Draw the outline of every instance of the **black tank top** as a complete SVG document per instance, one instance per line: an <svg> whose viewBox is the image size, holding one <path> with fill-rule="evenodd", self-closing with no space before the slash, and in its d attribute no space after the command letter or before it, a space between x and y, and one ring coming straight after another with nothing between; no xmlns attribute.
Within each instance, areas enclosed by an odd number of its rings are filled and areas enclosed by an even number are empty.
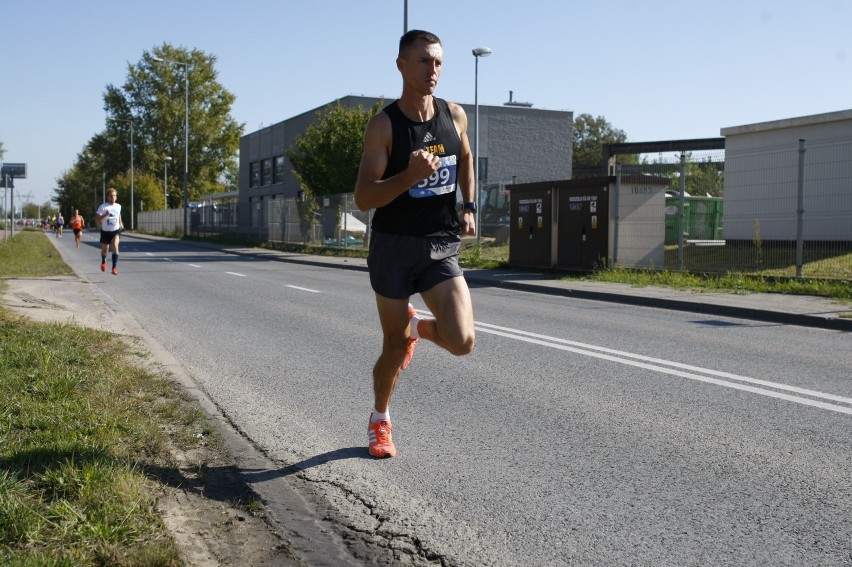
<svg viewBox="0 0 852 567"><path fill-rule="evenodd" d="M392 234L416 236L443 236L459 234L460 228L456 207L457 175L461 154L461 142L446 101L435 97L436 113L428 122L415 122L407 118L398 106L398 100L382 109L390 118L392 129L392 144L387 166L382 179L386 179L402 171L408 166L410 153L418 149L425 149L441 159L441 166L433 175L417 184L385 206L377 208L372 221L372 228L377 231Z"/></svg>

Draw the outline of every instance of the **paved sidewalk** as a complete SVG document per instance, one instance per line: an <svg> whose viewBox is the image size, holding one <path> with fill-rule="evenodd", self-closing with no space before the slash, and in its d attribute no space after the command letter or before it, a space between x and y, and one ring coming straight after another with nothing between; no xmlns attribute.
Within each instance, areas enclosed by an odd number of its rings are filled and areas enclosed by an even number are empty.
<svg viewBox="0 0 852 567"><path fill-rule="evenodd" d="M683 291L662 287L637 287L626 284L558 279L558 275L549 272L503 269L490 270L465 270L465 278L471 286L490 286L536 293L544 293L576 298L677 310L779 323L845 331L852 331L852 304L843 304L830 299L812 296L754 293L737 294L715 292ZM185 241L184 244L216 249L226 253L256 257L273 260L366 271L366 259L311 255L252 248ZM141 238L158 239L144 235L137 235Z"/></svg>

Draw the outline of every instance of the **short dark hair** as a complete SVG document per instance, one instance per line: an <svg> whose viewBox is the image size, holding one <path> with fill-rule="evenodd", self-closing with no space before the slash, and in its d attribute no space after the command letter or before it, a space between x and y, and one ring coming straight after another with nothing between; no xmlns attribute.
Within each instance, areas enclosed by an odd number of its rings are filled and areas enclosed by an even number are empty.
<svg viewBox="0 0 852 567"><path fill-rule="evenodd" d="M404 56L405 52L419 40L423 40L430 44L441 44L441 41L438 36L430 32L422 30L408 30L400 39L398 56L400 57Z"/></svg>

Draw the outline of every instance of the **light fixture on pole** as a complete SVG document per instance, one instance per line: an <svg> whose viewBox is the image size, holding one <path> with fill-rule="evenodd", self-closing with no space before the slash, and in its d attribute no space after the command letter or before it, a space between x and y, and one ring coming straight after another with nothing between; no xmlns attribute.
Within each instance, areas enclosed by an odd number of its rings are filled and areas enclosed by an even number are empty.
<svg viewBox="0 0 852 567"><path fill-rule="evenodd" d="M130 181L131 185L131 201L130 220L131 230L135 230L134 199L134 135L133 122L132 117L129 119L122 119L111 117L106 118L109 120L120 122L128 122L130 126L130 161L131 177Z"/></svg>
<svg viewBox="0 0 852 567"><path fill-rule="evenodd" d="M183 201L184 217L183 236L187 237L188 221L188 171L189 149L188 143L189 125L188 117L189 105L189 87L188 62L175 61L153 56L153 61L169 63L175 65L183 66L185 79L185 122L184 126L185 134L185 153L183 183Z"/></svg>
<svg viewBox="0 0 852 567"><path fill-rule="evenodd" d="M164 159L164 210L168 209L167 196L168 198L167 184L168 174L167 176L168 168L168 164L173 158L167 155Z"/></svg>
<svg viewBox="0 0 852 567"><path fill-rule="evenodd" d="M480 217L482 208L481 203L479 180L480 180L479 161L479 116L478 93L478 64L479 58L489 56L493 51L487 47L477 47L472 50L472 53L475 58L475 127L474 150L474 176L475 200L477 209L476 220L476 225L477 245L481 240L481 224Z"/></svg>

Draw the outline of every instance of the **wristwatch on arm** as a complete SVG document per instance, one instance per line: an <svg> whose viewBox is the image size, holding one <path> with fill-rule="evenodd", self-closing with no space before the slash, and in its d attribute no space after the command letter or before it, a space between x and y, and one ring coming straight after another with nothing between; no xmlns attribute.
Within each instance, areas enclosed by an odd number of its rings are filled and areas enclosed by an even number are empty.
<svg viewBox="0 0 852 567"><path fill-rule="evenodd" d="M476 204L475 202L466 202L464 203L463 204L463 213L470 212L474 214L475 215L477 211Z"/></svg>

